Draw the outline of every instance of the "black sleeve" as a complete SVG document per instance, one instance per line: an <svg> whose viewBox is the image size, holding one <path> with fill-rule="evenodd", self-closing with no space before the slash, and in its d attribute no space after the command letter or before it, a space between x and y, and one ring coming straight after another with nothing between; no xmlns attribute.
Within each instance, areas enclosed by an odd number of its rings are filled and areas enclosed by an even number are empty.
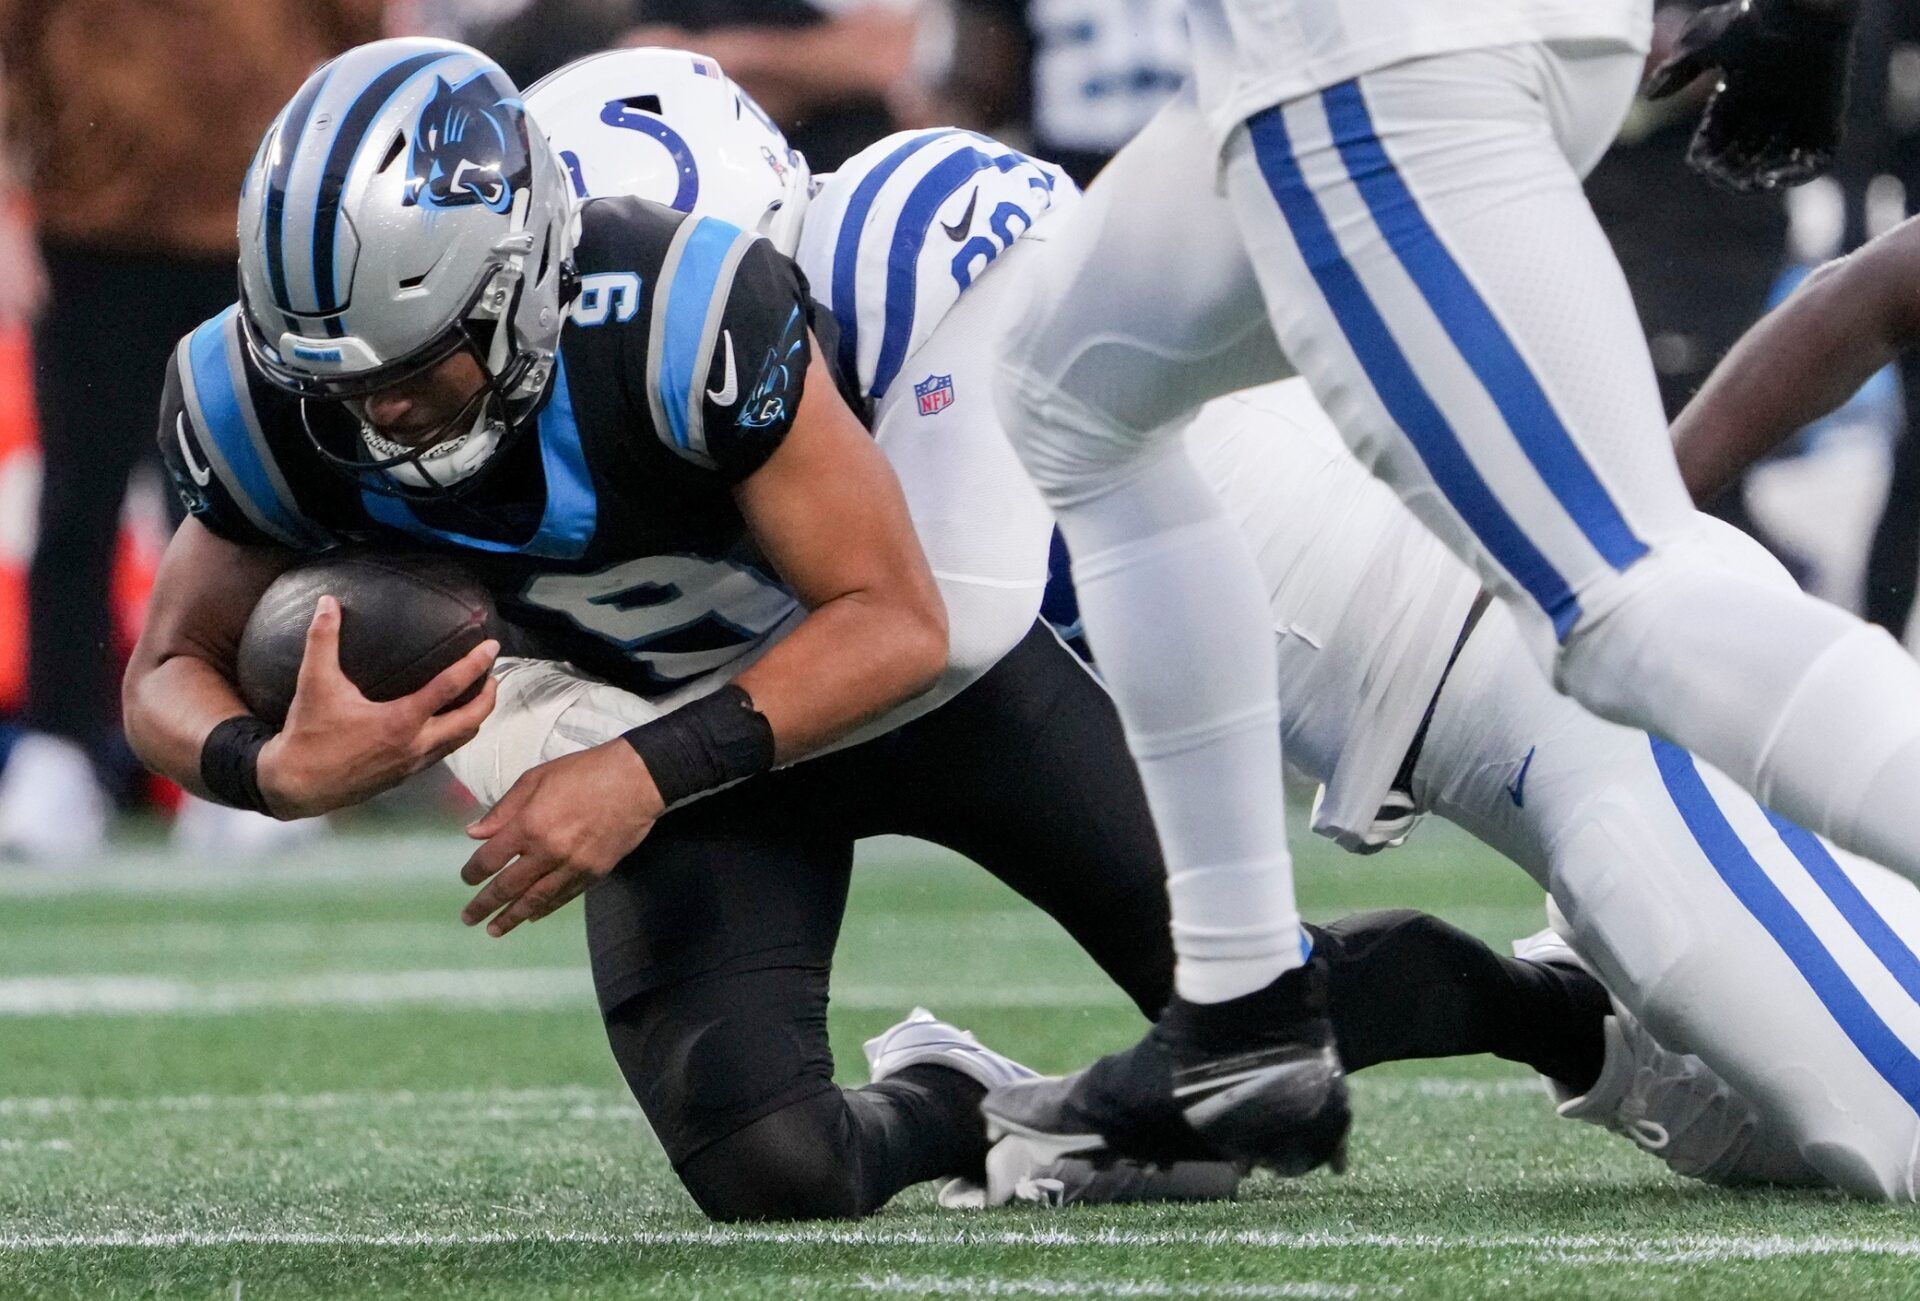
<svg viewBox="0 0 1920 1301"><path fill-rule="evenodd" d="M170 483L186 511L217 536L239 545L256 546L280 545L248 519L207 451L207 433L197 427L187 410L179 369L180 353L177 349L166 365L157 436L158 448Z"/></svg>
<svg viewBox="0 0 1920 1301"><path fill-rule="evenodd" d="M767 240L755 238L742 256L736 268L709 362L703 414L708 455L730 483L742 480L760 468L786 437L799 405L811 357L808 329L808 291L804 276L792 261L778 253Z"/></svg>

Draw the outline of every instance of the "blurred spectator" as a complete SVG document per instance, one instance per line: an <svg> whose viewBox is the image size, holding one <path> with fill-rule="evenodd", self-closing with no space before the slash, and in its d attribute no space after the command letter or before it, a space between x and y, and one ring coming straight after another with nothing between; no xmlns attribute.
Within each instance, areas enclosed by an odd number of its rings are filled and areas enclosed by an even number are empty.
<svg viewBox="0 0 1920 1301"><path fill-rule="evenodd" d="M1032 153L1059 165L1083 186L1142 127L1186 79L1189 63L1183 0L957 0L953 46L957 53L946 79L947 92L962 114L984 128L1016 135L1014 124L1025 123Z"/></svg>
<svg viewBox="0 0 1920 1301"><path fill-rule="evenodd" d="M163 365L182 334L234 300L235 200L247 163L272 117L314 66L340 50L381 35L381 0L0 0L7 148L0 160L0 311L37 316L34 344L43 466L37 540L29 581L29 656L25 728L0 779L0 847L31 858L71 858L98 848L106 830L108 805L95 763L115 723L117 676L110 639L108 585L122 497L135 460L151 453Z"/></svg>
<svg viewBox="0 0 1920 1301"><path fill-rule="evenodd" d="M653 45L692 49L711 56L762 104L817 171L828 171L900 123L899 106L913 102L923 0L534 0L517 14L471 36L523 87L574 58L614 45Z"/></svg>

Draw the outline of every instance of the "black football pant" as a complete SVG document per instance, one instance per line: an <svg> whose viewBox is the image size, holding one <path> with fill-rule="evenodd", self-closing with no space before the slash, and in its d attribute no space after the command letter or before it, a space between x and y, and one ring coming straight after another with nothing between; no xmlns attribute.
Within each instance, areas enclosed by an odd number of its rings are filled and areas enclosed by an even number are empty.
<svg viewBox="0 0 1920 1301"><path fill-rule="evenodd" d="M1053 917L1148 1016L1171 995L1173 965L1163 867L1138 779L1109 698L1076 658L1039 626L1000 665L946 706L878 740L752 781L670 814L631 858L587 895L587 923L597 988L613 1051L651 1125L695 1201L714 1219L805 1219L865 1215L912 1182L978 1171L986 1149L977 1086L950 1069L920 1066L863 1089L835 1086L826 1027L830 964L845 908L854 840L883 833L919 837L966 855ZM1332 1010L1349 1070L1392 1059L1495 1051L1583 1088L1597 1074L1606 995L1585 975L1510 961L1443 923L1414 912L1373 913L1312 930L1317 949L1331 959Z"/></svg>
<svg viewBox="0 0 1920 1301"><path fill-rule="evenodd" d="M112 637L110 586L122 502L134 464L152 457L165 365L181 336L235 300L236 282L232 257L209 260L107 252L49 243L42 249L51 281L48 301L33 338L42 466L36 545L29 573L27 694L22 721L27 728L69 738L96 753L107 740L117 714L118 676ZM168 491L167 508L178 522L179 507Z"/></svg>

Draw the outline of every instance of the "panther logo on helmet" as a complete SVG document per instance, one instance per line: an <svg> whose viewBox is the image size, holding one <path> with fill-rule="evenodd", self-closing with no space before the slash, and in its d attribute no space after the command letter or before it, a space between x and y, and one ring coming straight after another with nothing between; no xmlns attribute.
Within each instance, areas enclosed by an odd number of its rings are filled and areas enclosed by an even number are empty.
<svg viewBox="0 0 1920 1301"><path fill-rule="evenodd" d="M484 70L456 86L439 77L432 96L422 108L413 136L407 204L423 203L430 208L448 208L480 204L499 214L510 210L517 192L529 184L531 168L522 107L517 99L501 97L498 82Z"/></svg>

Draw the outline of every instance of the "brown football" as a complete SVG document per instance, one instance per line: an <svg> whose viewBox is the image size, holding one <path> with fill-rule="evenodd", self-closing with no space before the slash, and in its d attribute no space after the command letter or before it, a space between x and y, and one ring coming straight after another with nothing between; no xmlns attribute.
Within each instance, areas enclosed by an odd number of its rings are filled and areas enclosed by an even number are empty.
<svg viewBox="0 0 1920 1301"><path fill-rule="evenodd" d="M412 693L496 631L497 614L488 591L457 562L435 555L356 552L330 556L285 572L264 593L248 621L238 651L238 687L252 712L276 725L284 721L294 695L308 631L319 597L332 594L341 606L340 658L342 670L369 699L386 701ZM482 685L478 682L456 704L471 698Z"/></svg>

